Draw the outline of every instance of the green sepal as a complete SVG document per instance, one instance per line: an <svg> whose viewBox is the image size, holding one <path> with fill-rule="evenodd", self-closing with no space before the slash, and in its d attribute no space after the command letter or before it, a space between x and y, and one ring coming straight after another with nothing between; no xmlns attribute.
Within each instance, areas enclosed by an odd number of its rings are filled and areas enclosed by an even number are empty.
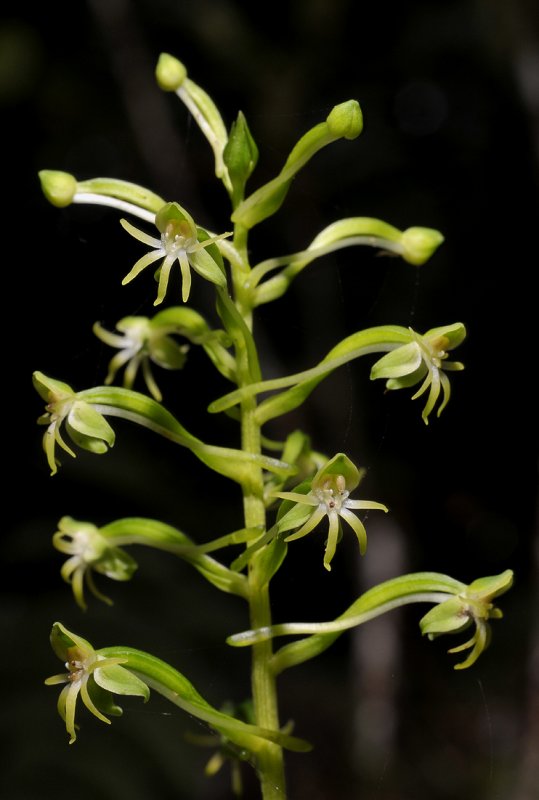
<svg viewBox="0 0 539 800"><path fill-rule="evenodd" d="M204 248L190 254L189 261L194 270L204 278L222 288L226 287L227 283L223 260L220 252L216 244L212 243ZM207 231L197 225L197 241L202 242L207 241L210 237Z"/></svg>
<svg viewBox="0 0 539 800"><path fill-rule="evenodd" d="M503 594L513 586L514 574L512 570L508 569L498 575L485 577L474 580L468 587L466 593L467 597L474 600L480 599L484 601L489 601Z"/></svg>
<svg viewBox="0 0 539 800"><path fill-rule="evenodd" d="M466 612L465 606L459 597L454 597L438 605L429 610L421 619L419 624L422 634L428 635L431 640L437 635L451 632L455 632L467 627L471 624L471 618Z"/></svg>
<svg viewBox="0 0 539 800"><path fill-rule="evenodd" d="M170 370L177 370L182 369L185 364L186 358L186 354L177 343L164 336L162 336L152 342L152 351L151 356L153 361L162 368Z"/></svg>
<svg viewBox="0 0 539 800"><path fill-rule="evenodd" d="M422 359L421 352L416 342L411 342L387 353L372 366L370 376L372 380L380 378L385 379L401 379L405 376L413 376L413 382L408 385L412 385L420 379L415 374L422 364ZM407 384L400 384L404 386Z"/></svg>
<svg viewBox="0 0 539 800"><path fill-rule="evenodd" d="M87 686L90 697L95 706L104 714L119 717L123 715L123 709L118 705L116 703L112 694L97 684L94 675L91 675L88 680Z"/></svg>
<svg viewBox="0 0 539 800"><path fill-rule="evenodd" d="M350 459L343 453L338 453L322 466L312 480L312 489L315 490L324 486L328 479L334 476L344 476L347 491L351 492L358 486L363 475L363 471L360 471Z"/></svg>
<svg viewBox="0 0 539 800"><path fill-rule="evenodd" d="M194 221L190 214L177 202L167 202L156 212L155 220L155 224L161 234L165 233L169 225L173 225L175 229L180 227L182 223L187 223L190 230L194 229Z"/></svg>
<svg viewBox="0 0 539 800"><path fill-rule="evenodd" d="M51 646L55 654L62 662L66 662L70 656L70 652L74 647L81 652L91 652L93 649L89 642L80 636L75 634L70 631L60 622L55 622L51 630L50 639Z"/></svg>
<svg viewBox="0 0 539 800"><path fill-rule="evenodd" d="M147 685L139 678L127 669L119 665L113 665L94 671L94 679L96 684L106 691L115 694L133 696L140 696L146 701L149 699L150 691Z"/></svg>
<svg viewBox="0 0 539 800"><path fill-rule="evenodd" d="M66 420L66 429L74 443L78 446L93 453L100 454L107 452L108 448L113 446L115 441L115 433L104 417L87 403L75 401Z"/></svg>
<svg viewBox="0 0 539 800"><path fill-rule="evenodd" d="M463 323L458 322L453 324L436 327L428 330L423 336L423 338L437 342L441 338L444 350L452 350L461 344L466 339L466 329Z"/></svg>
<svg viewBox="0 0 539 800"><path fill-rule="evenodd" d="M53 379L39 371L35 371L32 376L33 385L40 396L46 403L50 403L56 400L71 398L75 396L75 392L67 383Z"/></svg>

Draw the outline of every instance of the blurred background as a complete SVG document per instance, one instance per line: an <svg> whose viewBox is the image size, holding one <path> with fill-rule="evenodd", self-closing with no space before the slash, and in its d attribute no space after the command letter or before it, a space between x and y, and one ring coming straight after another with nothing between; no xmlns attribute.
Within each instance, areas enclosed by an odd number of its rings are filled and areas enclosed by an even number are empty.
<svg viewBox="0 0 539 800"><path fill-rule="evenodd" d="M96 319L111 330L121 316L153 313L144 277L122 289L120 280L143 251L120 227L117 213L99 208L54 209L45 202L36 179L39 168L62 169L83 178L111 176L139 183L187 207L200 225L227 231L229 208L206 142L178 99L157 89L152 72L160 51L171 52L185 63L192 78L212 95L228 126L242 108L261 152L251 189L277 174L296 140L342 100L358 98L366 123L360 139L327 147L296 179L283 208L251 234L252 261L303 249L326 224L347 216L377 216L400 228L421 225L441 229L446 242L423 269L358 247L315 262L298 278L282 301L261 308L257 323L265 375L281 375L314 365L338 340L363 327L388 323L426 329L460 320L469 334L458 352L467 369L452 376L452 399L445 412L426 427L408 391L389 394L368 379L370 364L358 362L320 385L305 406L267 430L276 439L300 426L327 455L343 450L367 470L362 496L385 502L392 513L368 516L368 556L360 560L353 535L343 538L329 574L322 567L323 536L313 535L297 543L275 584L275 621L332 619L373 583L407 571L435 570L467 582L513 568L516 586L500 600L505 620L493 622L493 644L472 669L455 673L446 649L459 642L422 640L417 623L425 607L413 607L348 634L318 659L285 673L280 682L283 720L294 719L296 733L313 741L314 753L288 757L289 800L533 800L539 796L539 654L536 520L537 480L537 267L539 123L539 24L533 0L454 0L362 3L351 0L304 0L249 4L231 0L80 0L76 3L2 4L0 27L0 96L3 144L6 395L14 391L5 419L4 522L2 538L1 795L6 800L45 800L65 793L79 798L224 800L232 796L227 768L206 780L203 766L212 753L185 740L200 731L195 723L154 696L146 706L128 697L123 717L107 728L82 710L80 740L71 748L56 709L56 689L43 686L43 678L62 669L47 644L51 624L58 619L98 647L122 643L153 652L178 667L214 705L245 698L249 679L246 653L226 647L224 637L247 626L243 606L202 583L188 567L163 555L132 550L140 568L131 584L98 585L115 600L112 610L93 599L86 614L78 610L59 574L62 558L51 546L51 536L63 514L102 524L118 517L138 515L163 519L203 542L241 526L239 492L181 451L119 421L116 447L106 457L65 455L60 473L50 479L35 421L43 406L30 385L35 368L80 389L103 382L111 352L91 334ZM182 375L157 375L167 403L187 428L208 441L233 445L236 433L230 420L206 417L205 406L227 389L193 348ZM192 300L212 317L211 293L195 279ZM253 770L245 766L246 798L258 797Z"/></svg>

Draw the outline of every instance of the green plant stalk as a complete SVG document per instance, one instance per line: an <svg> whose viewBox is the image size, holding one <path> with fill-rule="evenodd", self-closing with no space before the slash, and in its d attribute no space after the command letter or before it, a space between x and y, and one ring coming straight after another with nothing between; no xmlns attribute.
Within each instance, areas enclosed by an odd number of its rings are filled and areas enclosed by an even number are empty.
<svg viewBox="0 0 539 800"><path fill-rule="evenodd" d="M275 676L270 667L273 651L271 640L257 644L253 647L251 675L253 699L256 723L263 728L279 730L279 723ZM281 800L285 799L283 754L280 746L268 743L261 751L258 757L262 795L265 800ZM256 627L271 624L271 614L268 581L261 581L258 567L263 549L251 563L248 576L248 592L251 626ZM265 508L263 500L262 471L256 467L253 471L253 482L247 491L244 487L244 509L246 525L265 525ZM250 452L260 452L260 428L255 418L256 402L246 401L242 407L242 447Z"/></svg>
<svg viewBox="0 0 539 800"><path fill-rule="evenodd" d="M270 666L273 653L273 643L269 640L254 645L252 649L251 672L252 698L256 724L269 729L279 730L279 723L276 678ZM281 746L267 742L257 755L258 772L263 800L285 800L286 796L283 751ZM269 583L261 578L259 567L263 550L251 560L248 573L248 595L250 622L253 628L271 625L271 612L269 590ZM248 485L242 485L245 526L266 528L266 512L263 496L263 477L261 468L252 464L251 471L252 478ZM257 402L255 397L248 397L240 404L242 450L249 453L261 453L261 429L256 417ZM235 289L236 303L249 328L252 324L251 310L243 307L241 292L246 273L232 268ZM244 264L248 267L247 244L247 230L241 225L236 224L234 244L244 257ZM238 385L243 386L253 382L243 359L238 355Z"/></svg>

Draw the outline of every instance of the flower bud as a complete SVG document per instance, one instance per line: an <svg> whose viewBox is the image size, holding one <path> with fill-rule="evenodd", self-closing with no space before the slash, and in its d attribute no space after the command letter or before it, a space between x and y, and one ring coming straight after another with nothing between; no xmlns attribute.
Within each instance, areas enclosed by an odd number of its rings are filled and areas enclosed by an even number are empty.
<svg viewBox="0 0 539 800"><path fill-rule="evenodd" d="M241 199L246 181L253 171L258 160L258 148L252 136L243 113L240 111L236 120L232 125L229 137L223 151L223 160L228 172L232 185L235 204Z"/></svg>
<svg viewBox="0 0 539 800"><path fill-rule="evenodd" d="M38 174L40 179L42 190L48 201L53 205L60 208L68 206L72 203L77 190L77 182L74 176L66 172L51 170L41 170Z"/></svg>
<svg viewBox="0 0 539 800"><path fill-rule="evenodd" d="M165 91L176 91L182 84L187 76L187 71L184 65L178 59L167 53L162 53L159 57L156 67L155 72L156 77L159 87Z"/></svg>
<svg viewBox="0 0 539 800"><path fill-rule="evenodd" d="M361 109L359 103L355 100L349 100L334 107L328 116L326 120L330 133L336 138L343 138L352 140L359 136L363 128L363 118Z"/></svg>
<svg viewBox="0 0 539 800"><path fill-rule="evenodd" d="M434 229L423 227L411 227L403 232L401 238L400 243L403 249L402 256L407 262L416 265L423 265L443 242L444 238L440 232Z"/></svg>

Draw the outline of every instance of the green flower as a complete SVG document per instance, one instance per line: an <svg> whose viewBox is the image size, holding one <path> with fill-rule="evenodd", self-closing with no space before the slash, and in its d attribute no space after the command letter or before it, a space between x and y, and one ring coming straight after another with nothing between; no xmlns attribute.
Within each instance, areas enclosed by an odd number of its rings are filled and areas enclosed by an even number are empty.
<svg viewBox="0 0 539 800"><path fill-rule="evenodd" d="M65 722L71 745L76 739L75 714L79 693L83 703L92 714L105 723L111 724L105 713L120 716L123 710L115 704L113 694L140 696L146 701L149 697L149 689L145 683L128 670L121 666L127 659L119 657L107 658L97 653L86 640L70 632L61 623L57 622L53 626L50 639L52 647L57 656L64 662L67 672L47 678L44 684L49 685L67 684L60 693L57 706L60 715Z"/></svg>
<svg viewBox="0 0 539 800"><path fill-rule="evenodd" d="M456 633L464 630L474 623L475 631L472 637L462 644L450 649L448 653L458 653L467 650L471 651L464 661L455 665L455 669L465 669L474 663L489 644L491 636L489 620L502 618L502 611L494 605L492 601L511 587L513 582L513 571L507 570L499 575L477 579L457 595L434 607L420 620L421 631L431 639L445 633Z"/></svg>
<svg viewBox="0 0 539 800"><path fill-rule="evenodd" d="M77 521L65 515L59 522L59 529L53 536L53 544L56 549L70 556L61 568L61 577L71 585L76 602L83 609L87 608L84 596L84 581L95 597L111 605L111 600L100 592L95 585L92 574L93 570L114 580L125 581L130 579L137 568L137 562L121 548L114 546L102 535L97 527L90 523Z"/></svg>
<svg viewBox="0 0 539 800"><path fill-rule="evenodd" d="M120 350L110 361L105 384L111 384L120 368L126 365L123 382L124 387L132 389L140 366L149 393L159 402L163 399L151 370L151 361L164 369L177 370L183 367L189 345L179 345L170 335L171 327L161 325L145 317L125 317L118 322L116 327L120 334L116 334L106 330L97 321L93 327L94 334L105 343Z"/></svg>
<svg viewBox="0 0 539 800"><path fill-rule="evenodd" d="M38 424L47 425L43 440L43 445L52 474L56 474L58 462L55 457L56 444L75 458L73 450L67 445L60 432L61 425L65 422L66 431L74 444L93 453L102 454L114 445L115 437L114 431L104 417L89 403L79 398L69 385L46 376L40 372L35 372L33 376L34 387L46 402L46 412L38 418Z"/></svg>
<svg viewBox="0 0 539 800"><path fill-rule="evenodd" d="M130 282L145 268L158 260L163 259L158 271L159 276L158 293L154 305L160 304L164 299L167 289L171 269L175 261L179 262L182 279L182 298L185 303L190 295L191 267L204 278L221 287L226 286L226 279L219 252L212 245L231 234L227 233L211 237L201 228L196 226L192 217L177 203L168 203L156 214L155 223L161 235L159 239L144 233L124 219L120 221L125 230L135 238L153 249L137 261L122 283L124 285Z"/></svg>
<svg viewBox="0 0 539 800"><path fill-rule="evenodd" d="M413 386L422 381L419 389L411 399L416 399L429 390L427 401L422 413L423 420L427 425L429 415L435 406L442 390L443 398L437 412L438 418L449 401L451 392L450 382L444 371L458 371L464 369L462 362L448 361L448 353L464 340L466 333L465 326L459 322L452 325L434 328L421 335L410 329L411 342L393 349L374 364L371 370L370 379L387 378L386 389L393 390Z"/></svg>
<svg viewBox="0 0 539 800"><path fill-rule="evenodd" d="M362 474L344 453L339 453L320 468L310 483L306 482L297 487L306 491L274 492L273 496L295 503L292 507L282 506L282 514L276 523L280 533L299 527L296 532L287 536L284 541L288 542L301 538L309 533L327 516L329 523L329 529L324 558L324 566L328 571L338 543L342 535L341 519L345 520L352 528L358 539L361 554L365 554L367 541L365 526L350 509L375 509L387 512L387 506L374 501L350 500L349 495L359 484Z"/></svg>

